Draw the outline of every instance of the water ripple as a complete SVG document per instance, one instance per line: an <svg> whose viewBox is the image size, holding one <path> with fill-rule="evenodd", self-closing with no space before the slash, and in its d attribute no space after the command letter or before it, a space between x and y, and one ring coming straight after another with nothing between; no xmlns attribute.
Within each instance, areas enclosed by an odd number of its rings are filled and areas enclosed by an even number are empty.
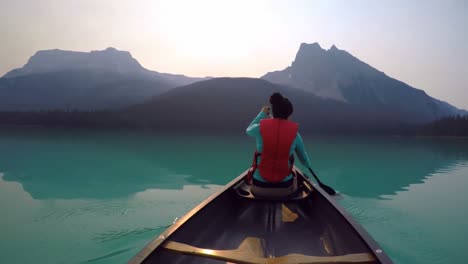
<svg viewBox="0 0 468 264"><path fill-rule="evenodd" d="M88 260L81 262L84 263L90 263L98 261L109 258L113 257L117 255L119 255L128 251L132 250L132 248L124 248L126 249L117 250L105 255Z"/></svg>
<svg viewBox="0 0 468 264"><path fill-rule="evenodd" d="M40 222L48 220L53 220L64 221L70 218L80 216L86 215L101 216L124 216L129 214L135 210L143 208L150 207L154 206L155 202L150 204L140 203L136 204L121 202L122 203L115 202L117 203L104 203L88 204L80 207L61 209L56 209L52 211L45 212L34 219L35 222Z"/></svg>
<svg viewBox="0 0 468 264"><path fill-rule="evenodd" d="M171 225L168 225L164 226L160 226L153 228L146 227L133 229L133 230L129 229L115 230L106 231L108 232L94 233L98 236L92 239L95 240L101 243L115 240L129 237L130 236L137 236L145 233L152 232L160 231L168 228Z"/></svg>

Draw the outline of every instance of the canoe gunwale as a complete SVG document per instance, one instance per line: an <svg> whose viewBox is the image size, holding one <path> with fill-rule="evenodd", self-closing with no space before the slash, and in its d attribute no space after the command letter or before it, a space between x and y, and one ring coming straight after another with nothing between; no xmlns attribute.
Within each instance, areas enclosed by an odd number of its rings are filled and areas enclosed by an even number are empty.
<svg viewBox="0 0 468 264"><path fill-rule="evenodd" d="M201 211L205 207L219 196L230 189L242 183L243 179L248 171L246 170L222 188L210 196L188 212L176 222L162 233L154 239L135 255L128 263L131 264L138 264L142 263L159 247L165 242L166 242L171 235L195 215ZM318 191L321 196L338 212L358 235L369 249L370 253L382 264L393 264L392 261L378 244L362 226L342 207L317 184L311 181L301 170L294 166L298 176L303 178L305 187L313 191Z"/></svg>
<svg viewBox="0 0 468 264"><path fill-rule="evenodd" d="M173 233L181 226L185 223L207 205L223 193L231 188L236 184L242 180L248 171L249 170L245 170L244 172L227 184L222 188L210 196L202 202L188 212L162 233L154 239L147 245L128 262L128 264L139 264L141 263L154 252L154 250L158 247Z"/></svg>
<svg viewBox="0 0 468 264"><path fill-rule="evenodd" d="M243 249L223 250L215 250L196 247L182 243L172 241L168 241L161 245L164 249L191 256L198 256L215 259L229 262L227 263L248 264L338 264L336 263L346 264L350 263L357 264L368 264L375 263L375 258L373 254L369 253L356 253L334 256L313 256L293 253L286 255L272 258L253 254L247 250Z"/></svg>
<svg viewBox="0 0 468 264"><path fill-rule="evenodd" d="M317 184L313 182L299 169L295 167L296 172L301 175L307 183L312 185L312 187L316 190L339 212L341 216L345 218L347 222L359 235L364 242L370 249L373 255L383 264L393 264L393 262L378 244L363 227L362 225L355 221L351 214L340 205Z"/></svg>

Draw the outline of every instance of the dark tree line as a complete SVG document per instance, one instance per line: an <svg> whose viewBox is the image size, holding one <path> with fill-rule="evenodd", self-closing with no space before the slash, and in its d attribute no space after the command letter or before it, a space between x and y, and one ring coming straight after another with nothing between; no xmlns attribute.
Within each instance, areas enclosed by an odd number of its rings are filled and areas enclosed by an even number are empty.
<svg viewBox="0 0 468 264"><path fill-rule="evenodd" d="M24 126L51 127L87 128L103 128L124 127L128 126L123 120L117 112L107 111L96 111L92 110L86 111L68 110L70 111L62 110L47 110L45 111L8 111L0 112L0 126L5 126L20 127Z"/></svg>
<svg viewBox="0 0 468 264"><path fill-rule="evenodd" d="M456 116L443 118L430 123L424 126L420 129L419 134L425 136L436 136L459 137L468 137L468 115L458 115Z"/></svg>
<svg viewBox="0 0 468 264"><path fill-rule="evenodd" d="M154 114L160 111L141 111L134 113L126 111L115 111L93 110L84 111L78 110L46 110L44 111L0 111L0 127L47 127L70 128L117 128L146 129L184 131L188 130L193 131L244 131L250 121L251 116L245 114L245 120L235 120L224 115L221 119L217 120L211 117L208 111L206 116L211 118L189 117L187 120L179 121L181 114L174 113L170 114ZM314 133L363 134L394 134L407 135L412 133L413 128L407 125L364 120L348 119L338 118L339 115L329 115L326 117L319 118L317 117L313 118L314 122L300 122L303 132ZM155 120L151 119L154 115L158 118ZM163 120L161 117L167 117Z"/></svg>
<svg viewBox="0 0 468 264"><path fill-rule="evenodd" d="M0 112L0 126L7 127L51 127L74 128L150 128L160 130L214 130L243 131L249 122L224 122L224 120L220 120L216 122L212 119L207 120L210 122L203 122L197 118L190 123L184 122L177 122L170 119L175 117L170 114L166 115L169 119L157 121L146 118L155 114L131 114L126 111L115 111L93 110L84 111L70 110L48 110L46 111L10 111ZM404 135L464 137L468 137L468 115L462 116L446 117L418 127L417 126L400 123L385 122L385 120L376 121L372 122L368 120L360 122L354 121L350 123L324 117L320 119L316 118L312 125L308 125L305 122L301 123L304 132L355 134L379 134Z"/></svg>

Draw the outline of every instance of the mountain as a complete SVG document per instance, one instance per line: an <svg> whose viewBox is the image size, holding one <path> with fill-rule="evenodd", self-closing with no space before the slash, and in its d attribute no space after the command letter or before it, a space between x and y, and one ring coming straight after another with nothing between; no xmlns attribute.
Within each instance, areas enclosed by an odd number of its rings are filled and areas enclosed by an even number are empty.
<svg viewBox="0 0 468 264"><path fill-rule="evenodd" d="M431 97L421 90L412 87L388 76L384 73L361 61L347 52L339 49L334 45L328 50L322 49L318 43L308 44L302 43L292 64L283 70L270 72L261 77L261 78L277 84L285 85L307 91L323 98L333 99L353 105L385 111L398 112L405 116L406 121L421 123L431 121L446 116L455 115L464 112L447 103Z"/></svg>
<svg viewBox="0 0 468 264"><path fill-rule="evenodd" d="M262 105L268 104L269 96L274 92L280 92L291 100L294 106L294 112L292 119L300 123L301 130L310 132L319 131L334 131L344 132L361 131L388 132L392 129L402 125L401 116L390 112L379 113L359 106L354 106L340 101L322 98L302 90L280 85L274 84L262 79L248 78L217 78L198 82L186 86L175 88L144 103L132 106L121 113L127 122L140 126L153 128L184 131L188 129L193 130L224 130L242 133L251 121L258 113Z"/></svg>
<svg viewBox="0 0 468 264"><path fill-rule="evenodd" d="M37 51L22 68L14 69L3 76L5 78L9 78L34 74L47 73L68 70L90 70L100 72L111 72L123 74L128 74L141 72L145 69L133 58L129 52L125 51L119 51L114 48L107 48L106 50L100 51L82 52L59 50L60 49Z"/></svg>
<svg viewBox="0 0 468 264"><path fill-rule="evenodd" d="M267 105L269 97L273 92L280 92L291 100L294 106L294 112L291 119L299 123L301 131L309 133L378 134L408 134L416 129L418 125L408 121L408 114L391 109L384 106L367 106L355 105L337 100L323 98L303 90L282 85L274 84L262 79L250 78L214 78L171 89L142 103L137 104L114 111L82 111L0 112L0 125L13 126L33 126L105 128L148 128L160 131L165 130L191 133L195 131L209 132L220 131L243 134L247 126L258 113L263 105Z"/></svg>
<svg viewBox="0 0 468 264"><path fill-rule="evenodd" d="M193 78L178 74L161 73L148 70L141 66L139 62L130 55L129 51L120 51L114 48L110 47L102 51L80 52L59 50L59 49L39 51L34 54L22 68L14 69L4 75L3 78L10 78L34 74L68 71L91 71L101 73L113 73L122 75L144 77L158 79L161 81L172 83L176 86L186 85L193 82L205 79L206 78Z"/></svg>
<svg viewBox="0 0 468 264"><path fill-rule="evenodd" d="M295 111L293 118L301 124L301 128L308 131L373 132L388 132L404 130L408 127L429 122L447 116L466 113L445 102L432 98L424 92L386 75L335 46L326 51L315 44L302 44L292 65L283 70L269 73L260 79L250 78L191 78L186 76L154 72L144 68L127 52L109 48L103 51L77 52L54 50L37 52L24 67L8 72L0 81L0 111L9 110L31 111L56 109L67 110L85 110L82 115L75 112L69 115L82 120L84 125L91 116L93 124L104 118L109 126L136 126L163 129L187 129L243 131L262 105L267 104L271 93L278 91L290 98L294 105ZM68 114L60 112L44 112L39 119L58 126ZM9 123L22 125L31 123L27 113L5 114L3 116ZM117 110L113 113L96 114L93 118L92 111L101 109ZM38 120L34 125L43 125Z"/></svg>
<svg viewBox="0 0 468 264"><path fill-rule="evenodd" d="M81 52L54 50L39 51L33 55L23 67L10 71L0 79L0 110L34 110L57 109L76 109L81 110L118 108L141 102L175 87L192 83L206 78L192 78L181 75L155 72L146 69L126 51L120 51L113 48L108 48L102 51Z"/></svg>

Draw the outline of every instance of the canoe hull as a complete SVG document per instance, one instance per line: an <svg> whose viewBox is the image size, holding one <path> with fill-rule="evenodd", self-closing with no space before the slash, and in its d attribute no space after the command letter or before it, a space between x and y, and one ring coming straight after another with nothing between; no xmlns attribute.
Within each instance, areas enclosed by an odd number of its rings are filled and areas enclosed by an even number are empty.
<svg viewBox="0 0 468 264"><path fill-rule="evenodd" d="M392 263L378 245L354 219L318 186L308 180L300 170L296 169L303 189L307 194L303 199L278 201L249 199L241 196L236 190L244 184L242 174L219 191L194 208L167 230L154 240L132 259L129 263L226 263L226 259L222 260L190 253L191 251L183 253L167 249L168 241L183 245L193 251L197 249L208 249L228 252L234 254L239 254L237 250L245 244L246 239L260 245L261 251L259 259L256 263L262 263L261 259L266 257L280 260L280 257L296 255L311 257L333 257L365 253L372 257L375 261L368 263Z"/></svg>

